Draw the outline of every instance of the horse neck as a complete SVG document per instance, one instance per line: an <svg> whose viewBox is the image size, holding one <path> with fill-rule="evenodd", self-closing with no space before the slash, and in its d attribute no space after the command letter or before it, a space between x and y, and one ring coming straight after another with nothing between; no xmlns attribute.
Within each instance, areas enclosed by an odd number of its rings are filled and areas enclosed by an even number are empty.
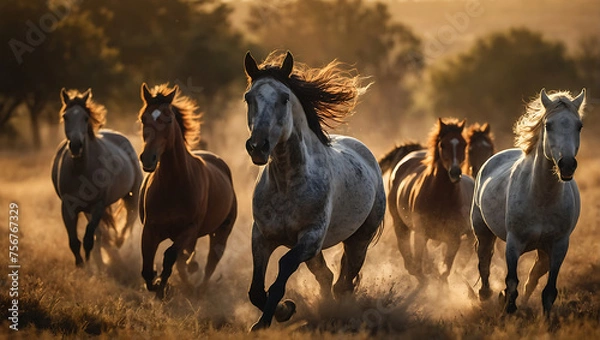
<svg viewBox="0 0 600 340"><path fill-rule="evenodd" d="M451 181L446 169L443 165L440 157L431 168L431 171L427 175L426 182L429 182L430 186L438 187L446 192L453 192L455 189L457 193L460 188L459 182L455 183Z"/></svg>
<svg viewBox="0 0 600 340"><path fill-rule="evenodd" d="M98 153L98 149L100 145L98 138L96 136L92 137L86 133L84 136L83 150L80 158L76 159L73 159L73 163L75 172L82 174L86 173L89 169L94 170L95 168L94 164L91 164L93 160L93 157L97 157ZM92 152L97 156L91 156Z"/></svg>
<svg viewBox="0 0 600 340"><path fill-rule="evenodd" d="M551 197L555 197L557 193L561 191L564 187L563 182L560 182L555 172L553 162L544 156L543 143L543 138L540 139L534 153L533 151L525 157L525 162L527 162L531 168L529 176L531 179L530 184L532 193L540 195L545 200Z"/></svg>
<svg viewBox="0 0 600 340"><path fill-rule="evenodd" d="M189 151L184 140L181 132L178 127L175 127L173 139L166 147L160 158L160 161L156 170L156 175L160 178L168 179L168 183L180 182L185 183L190 182L192 171L191 166L194 158Z"/></svg>
<svg viewBox="0 0 600 340"><path fill-rule="evenodd" d="M308 175L310 164L309 165L310 154L318 151L319 148L325 147L317 138L308 128L304 131L295 129L286 141L278 143L272 153L268 168L270 178L274 179L279 188L291 183L293 179L302 178Z"/></svg>

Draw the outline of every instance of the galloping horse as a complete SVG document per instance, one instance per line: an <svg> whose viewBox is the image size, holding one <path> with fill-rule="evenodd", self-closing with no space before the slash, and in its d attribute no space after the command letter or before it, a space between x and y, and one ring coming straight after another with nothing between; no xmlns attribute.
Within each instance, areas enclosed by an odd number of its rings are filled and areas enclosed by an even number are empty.
<svg viewBox="0 0 600 340"><path fill-rule="evenodd" d="M190 287L187 272L194 272L198 270L198 264L193 258L198 237L209 235L210 243L208 257L201 289L206 289L209 280L222 256L237 215L237 202L233 187L231 172L226 163L213 153L202 151L191 152L190 147L198 140L200 124L194 117L197 107L193 101L180 94L178 86L170 89L165 85L156 86L150 91L145 83L141 86L141 97L144 103L139 115L143 128L144 147L140 156L144 171L151 173L145 178L141 189L139 211L141 220L144 225L142 236L143 277L148 290L156 292L158 298L163 298L168 279L172 272L173 265L177 262L177 268L184 285ZM174 242L164 253L162 273L160 279L155 280L156 273L153 268L156 250L161 242L168 238Z"/></svg>
<svg viewBox="0 0 600 340"><path fill-rule="evenodd" d="M471 216L472 224L478 243L479 270L482 284L479 294L481 299L488 299L492 292L489 285L490 263L493 252L493 244L497 237L506 241L506 259L508 271L506 278L505 301L505 312L510 313L516 312L517 287L518 283L517 270L518 259L525 252L537 249L537 258L530 272L525 288L525 298L529 297L537 285L539 278L549 271L547 284L542 293L543 312L548 316L557 295L556 283L559 270L568 249L570 235L576 224L580 211L580 198L578 188L573 178L577 165L575 157L579 149L582 111L585 98L585 89L574 100L568 92L559 92L548 96L543 89L538 98L528 104L527 112L520 118L515 127L517 148L503 151L491 157L482 167L476 180Z"/></svg>
<svg viewBox="0 0 600 340"><path fill-rule="evenodd" d="M406 154L394 168L390 177L390 189L388 197L388 207L393 219L399 249L404 259L405 268L422 283L424 279L423 262L429 256L423 256L428 239L441 241L447 244L444 260L445 270L441 275L442 280L446 280L450 272L463 235L470 233L469 218L469 209L473 191L473 180L468 176L462 176L461 167L465 159L466 142L462 134L465 123L452 120L445 122L440 117L431 134L427 150L407 152L419 146L411 144L395 148L401 153ZM415 233L412 248L410 240L411 233ZM380 162L384 164L385 156Z"/></svg>
<svg viewBox="0 0 600 340"><path fill-rule="evenodd" d="M102 232L96 233L96 229L102 220L107 227L116 229L114 217L110 205L122 199L127 213L126 223L115 243L119 247L135 222L139 191L142 175L135 151L127 138L117 132L99 129L105 122L106 108L93 102L91 88L82 94L75 90L66 91L63 87L61 91L62 108L60 112L64 125L67 139L60 144L53 161L52 172L52 179L56 193L62 200L61 213L68 234L70 248L74 255L77 266L83 266L83 260L80 253L81 244L77 235L77 224L79 212L84 212L88 221L83 241L87 262L94 244L94 235L106 241L106 234Z"/></svg>
<svg viewBox="0 0 600 340"><path fill-rule="evenodd" d="M485 162L490 157L495 153L495 148L493 140L493 136L490 130L490 126L487 122L482 125L475 123L469 126L466 136L467 144L467 161L466 163L468 167L467 172L472 178L475 178L481 167Z"/></svg>
<svg viewBox="0 0 600 340"><path fill-rule="evenodd" d="M251 134L246 143L246 148L254 164L264 165L254 190L252 207L254 220L252 232L253 278L249 293L250 301L263 312L258 322L253 325L252 330L270 327L273 316L280 322L288 320L295 310L295 304L289 300L279 304L284 295L286 282L303 261L315 276L320 286L322 296L331 296L333 275L325 263L322 250L342 242L344 246L340 276L333 289L336 297L353 292L359 272L364 262L368 245L381 232L385 208L385 193L380 169L375 158L366 146L354 138L336 135L327 135L321 126L342 121L353 108L361 88L357 84L358 79L345 73L335 61L320 69L311 69L302 64L295 64L289 51L284 57L271 54L260 68L249 52L245 58L245 70L249 80L249 89L245 94L248 124ZM291 248L279 261L279 271L275 281L265 293L265 273L270 255L280 245Z"/></svg>

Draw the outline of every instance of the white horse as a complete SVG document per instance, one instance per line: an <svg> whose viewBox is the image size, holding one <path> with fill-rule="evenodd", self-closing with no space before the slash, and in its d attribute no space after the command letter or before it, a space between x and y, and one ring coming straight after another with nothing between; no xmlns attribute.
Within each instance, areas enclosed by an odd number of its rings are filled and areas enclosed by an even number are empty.
<svg viewBox="0 0 600 340"><path fill-rule="evenodd" d="M539 97L528 105L527 113L520 118L515 127L517 149L509 149L492 156L482 167L476 179L474 198L471 213L472 226L478 241L479 270L482 282L482 286L479 292L481 299L487 299L491 294L489 283L489 268L496 236L506 242L506 259L508 271L506 278L505 301L505 312L510 313L516 312L517 287L518 283L517 270L518 259L525 252L537 249L537 258L530 272L525 288L525 298L528 299L538 282L539 278L549 271L547 284L542 293L543 313L548 317L557 295L556 282L560 267L568 250L570 235L576 225L580 212L580 201L579 190L573 178L577 165L576 157L580 143L581 120L585 97L585 89L574 100L567 91L549 95L543 89Z"/></svg>
<svg viewBox="0 0 600 340"><path fill-rule="evenodd" d="M354 138L324 134L321 125L342 120L353 108L360 89L356 83L356 77L351 77L339 69L339 63L333 62L321 69L310 69L301 64L294 67L293 56L288 52L281 64L282 56L270 55L260 68L248 52L245 59L245 69L249 79L249 89L245 94L248 110L248 124L251 134L245 146L255 165L265 165L260 174L254 191L252 208L254 220L252 233L253 277L249 293L250 301L264 313L251 330L269 327L274 315L279 322L288 320L295 310L295 304L289 300L279 304L284 295L286 282L303 261L315 276L325 297L331 296L333 275L326 264L321 250L343 242L344 246L340 276L334 287L335 297L353 292L359 272L364 262L368 245L381 231L385 208L385 194L381 172L376 159L365 145ZM279 271L275 281L265 293L265 273L269 258L273 251L282 245L291 249L279 260Z"/></svg>

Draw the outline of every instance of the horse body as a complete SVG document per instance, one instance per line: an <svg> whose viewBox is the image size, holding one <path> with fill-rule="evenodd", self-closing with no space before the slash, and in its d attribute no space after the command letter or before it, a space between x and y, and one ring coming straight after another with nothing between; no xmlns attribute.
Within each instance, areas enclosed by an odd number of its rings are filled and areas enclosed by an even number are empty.
<svg viewBox="0 0 600 340"><path fill-rule="evenodd" d="M267 63L261 70L250 55L246 54L245 67L251 85L245 96L248 106L248 124L251 134L245 146L255 165L265 165L259 176L253 195L253 214L254 220L252 232L253 278L249 293L250 301L264 313L251 330L269 327L274 316L280 322L288 320L295 310L295 304L289 300L280 303L285 293L286 282L303 261L315 276L320 286L322 297L329 298L332 293L333 274L326 264L321 250L342 242L344 246L340 276L333 288L336 297L354 291L356 279L365 259L367 247L381 229L385 206L385 193L380 169L375 158L364 144L353 138L334 135L327 137L322 130L321 121L341 119L353 107L357 91L353 79L340 76L335 62L322 69L301 69L292 74L293 58L289 52L280 66ZM273 250L282 245L291 249L279 260L279 271L275 282L265 292L265 271Z"/></svg>
<svg viewBox="0 0 600 340"><path fill-rule="evenodd" d="M88 128L88 119L94 112L87 112L91 92L87 92L82 96L75 95L72 99L64 89L62 93L64 109L65 128L68 139L61 143L53 160L52 179L55 190L62 201L62 215L69 237L70 246L78 266L84 264L80 252L80 243L77 237L77 219L80 212L85 213L89 221L84 238L84 246L87 260L93 245L96 228L102 219L110 227L115 227L110 205L123 198L127 212L127 221L117 242L118 247L122 243L126 233L133 226L140 184L142 180L141 172L134 149L126 137L114 131L100 130L96 133L93 128ZM102 232L96 236L101 237Z"/></svg>
<svg viewBox="0 0 600 340"><path fill-rule="evenodd" d="M473 229L478 240L479 269L482 280L480 296L483 300L491 295L489 284L489 269L495 238L506 240L506 258L508 270L505 294L506 302L505 309L509 314L516 310L517 287L518 281L516 270L518 259L522 253L537 249L538 256L530 272L525 291L526 300L530 296L541 276L550 271L548 282L542 294L544 313L548 316L557 294L556 281L559 269L568 249L569 237L575 226L580 212L580 200L578 188L572 177L576 166L575 156L579 145L579 130L581 126L578 110L583 101L583 93L571 102L570 97L554 95L551 101L543 90L537 103L543 103L544 111L531 105L528 115L521 118L521 125L529 124L526 129L517 127L516 131L521 134L529 134L525 145L521 143L522 149L510 149L496 154L485 163L477 178L471 216Z"/></svg>
<svg viewBox="0 0 600 340"><path fill-rule="evenodd" d="M463 236L469 234L469 212L474 184L470 176L461 176L460 168L464 160L465 142L461 135L464 124L445 124L440 120L430 142L429 150L420 150L409 153L396 165L390 177L390 189L388 197L388 204L394 223L399 249L404 259L406 269L420 280L424 281L423 262L426 244L429 239L441 241L447 244L444 262L446 268L441 277L447 279ZM411 246L410 233L414 233L414 241ZM448 154L443 157L444 149L449 149ZM448 128L456 131L445 132Z"/></svg>
<svg viewBox="0 0 600 340"><path fill-rule="evenodd" d="M177 87L171 90L164 86L158 86L151 93L144 83L142 89L142 98L145 104L140 113L140 118L144 126L144 150L140 156L145 171L150 173L145 179L141 189L139 212L144 227L142 237L143 276L148 290L156 292L158 298L163 298L173 265L177 263L178 271L185 287L191 287L187 274L198 270L198 265L194 258L196 244L199 237L209 235L210 239L209 251L201 290L206 289L210 278L222 256L230 233L237 216L237 203L231 173L227 165L221 158L207 151L190 151L188 145L199 130L199 124L192 119L196 108L195 103L184 97L180 97ZM165 251L163 259L163 268L159 280L155 279L156 273L153 268L156 251L160 243L167 239L173 240L173 244Z"/></svg>

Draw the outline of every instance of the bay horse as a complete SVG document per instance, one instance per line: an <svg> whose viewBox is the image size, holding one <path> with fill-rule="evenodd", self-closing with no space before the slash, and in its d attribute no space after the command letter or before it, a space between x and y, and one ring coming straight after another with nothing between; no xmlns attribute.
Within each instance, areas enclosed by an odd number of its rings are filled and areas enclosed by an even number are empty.
<svg viewBox="0 0 600 340"><path fill-rule="evenodd" d="M525 252L536 250L537 255L525 287L525 298L529 297L537 285L539 278L549 271L547 283L542 293L543 312L548 318L557 294L556 284L558 273L568 249L570 234L574 229L580 213L580 197L577 185L573 178L577 165L576 157L580 142L581 121L585 98L585 89L575 99L567 92L559 92L549 95L543 89L537 98L528 104L526 113L518 120L514 129L517 148L505 150L491 157L481 169L476 181L471 216L473 230L478 242L479 271L482 284L479 294L482 300L489 298L492 292L489 285L490 263L496 238L506 241L505 256L508 270L504 295L505 302L504 309L506 313L514 313L517 308L516 304L518 279L517 274L518 259Z"/></svg>
<svg viewBox="0 0 600 340"><path fill-rule="evenodd" d="M463 136L465 121L459 122L454 119L443 120L439 118L430 135L426 150L410 151L418 146L409 144L395 148L401 155L405 154L394 168L390 176L390 188L388 196L388 208L392 216L399 249L404 260L405 267L410 274L415 276L421 284L425 282L424 263L428 257L425 252L428 239L444 242L447 246L444 257L445 271L440 274L441 280L447 280L460 245L462 236L470 236L469 211L473 190L473 181L471 177L462 174L461 168L465 160L466 141ZM411 234L414 234L414 240L411 245ZM385 157L379 162L384 163Z"/></svg>
<svg viewBox="0 0 600 340"><path fill-rule="evenodd" d="M212 275L224 252L227 241L237 216L237 201L233 186L231 171L225 161L213 153L206 151L190 151L192 147L199 137L200 123L195 116L197 109L195 102L180 93L178 86L171 89L166 84L155 86L151 91L145 83L141 87L141 96L143 103L139 116L143 129L143 150L140 156L144 171L149 173L143 181L140 196L139 212L143 227L142 238L143 276L148 290L156 292L157 299L164 298L165 290L175 262L184 286L191 288L187 274L198 270L198 265L194 258L197 239L209 234L210 242L208 256L203 280L199 291L205 290ZM159 279L154 277L158 274L154 270L154 259L159 244L168 238L174 243L164 252L162 272Z"/></svg>
<svg viewBox="0 0 600 340"><path fill-rule="evenodd" d="M120 133L100 128L104 125L106 118L106 107L93 102L91 88L81 94L76 90L67 90L63 88L60 93L62 105L60 115L64 125L66 140L61 142L54 157L51 175L55 191L62 201L61 208L62 217L68 234L70 248L75 257L76 266L83 266L84 262L80 252L81 243L77 235L78 214L83 212L88 220L83 240L86 262L94 245L94 237L101 239L101 245L109 246L107 242L109 229L96 231L101 221L106 227L116 229L115 220L111 204L122 200L127 215L125 225L116 240L116 246L121 246L125 238L135 222L139 191L142 175L135 151L128 139Z"/></svg>
<svg viewBox="0 0 600 340"><path fill-rule="evenodd" d="M466 172L468 174L473 178L475 178L481 167L495 152L495 148L493 140L493 135L491 132L490 124L486 122L482 126L478 123L471 124L467 130L466 136L467 144L467 161L466 163L468 168Z"/></svg>
<svg viewBox="0 0 600 340"><path fill-rule="evenodd" d="M295 305L290 299L280 303L285 293L286 282L303 261L316 277L323 297L331 297L333 276L323 257L322 250L343 242L344 248L339 278L332 289L336 297L352 293L369 245L382 231L385 208L385 193L380 169L374 156L362 142L350 137L326 134L324 127L343 121L354 108L358 94L365 89L358 85L358 79L342 69L341 64L334 61L320 69L310 68L302 63L295 63L289 51L285 56L271 53L260 67L248 51L245 57L245 71L248 77L249 86L244 98L247 104L247 120L250 136L246 143L246 149L254 164L263 166L254 189L252 204L254 220L252 230L253 275L249 293L250 301L264 313L252 327L252 331L269 327L274 315L279 323L288 320L295 311ZM281 244L290 249L279 261L279 271L275 282L265 292L265 273L271 253Z"/></svg>

